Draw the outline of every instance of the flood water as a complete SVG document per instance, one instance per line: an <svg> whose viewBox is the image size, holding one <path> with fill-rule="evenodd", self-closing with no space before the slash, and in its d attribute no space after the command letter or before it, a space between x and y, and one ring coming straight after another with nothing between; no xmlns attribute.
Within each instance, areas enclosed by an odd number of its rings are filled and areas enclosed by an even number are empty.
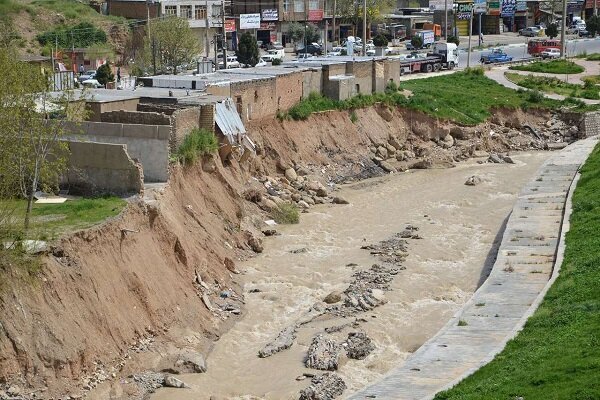
<svg viewBox="0 0 600 400"><path fill-rule="evenodd" d="M180 375L180 379L190 385L192 389L162 389L152 396L152 400L203 399L297 399L299 391L308 386L309 380L297 381L296 377L305 372L319 373L304 367L303 360L312 338L326 327L361 319L360 326L350 331L365 331L373 340L377 349L364 360L343 360L338 372L348 385L345 396L376 380L403 360L437 332L481 284L492 261L494 242L500 240L501 230L521 188L550 154L537 152L514 155L516 164L478 164L472 160L451 169L425 170L394 174L345 186L335 193L349 201L350 205L320 205L301 215L301 224L276 227L282 235L266 239L264 253L237 266L246 273L242 276L246 305L245 316L217 342L207 361L208 371L203 374ZM409 255L386 296L389 303L351 318L319 321L301 327L293 347L263 360L257 356L258 351L284 328L292 324L315 303L320 301L332 291L346 289L354 271L368 268L379 260L359 247L387 239L403 229L406 224L417 226L422 239L409 241ZM474 188L463 184L470 175L478 175L485 181ZM341 341L350 330L346 329L335 336ZM290 253L304 247L306 252ZM247 293L252 289L260 289L259 293Z"/></svg>

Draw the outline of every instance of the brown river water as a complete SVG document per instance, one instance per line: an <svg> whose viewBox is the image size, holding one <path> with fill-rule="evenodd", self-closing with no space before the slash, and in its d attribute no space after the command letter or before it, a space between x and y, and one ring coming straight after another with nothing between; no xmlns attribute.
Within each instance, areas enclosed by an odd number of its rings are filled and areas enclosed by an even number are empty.
<svg viewBox="0 0 600 400"><path fill-rule="evenodd" d="M180 379L187 383L192 389L161 389L150 398L154 400L252 399L297 399L300 390L309 385L309 380L295 380L305 372L319 373L304 367L303 360L312 338L328 326L334 326L360 318L364 320L356 330L366 332L377 347L365 360L342 360L338 373L348 385L345 396L376 380L403 360L437 332L481 284L493 262L493 248L500 240L504 223L520 190L550 154L537 152L514 155L515 164L478 164L473 160L459 164L456 168L412 171L390 175L344 186L336 193L349 201L350 205L320 205L301 215L301 224L276 227L282 235L266 239L264 253L237 266L246 273L242 276L246 303L245 316L216 343L207 361L208 371L203 374L180 375ZM352 318L320 320L301 327L293 347L267 358L260 359L256 353L283 329L292 324L313 305L334 290L344 291L356 269L367 268L379 261L361 246L384 240L403 230L406 224L417 226L423 239L409 241L405 270L400 271L386 295L388 303ZM474 188L463 184L470 175L478 175L485 181ZM336 337L341 342L347 333L346 329ZM306 247L306 252L289 253ZM247 293L252 289L260 289L260 293ZM359 267L346 266L352 262Z"/></svg>

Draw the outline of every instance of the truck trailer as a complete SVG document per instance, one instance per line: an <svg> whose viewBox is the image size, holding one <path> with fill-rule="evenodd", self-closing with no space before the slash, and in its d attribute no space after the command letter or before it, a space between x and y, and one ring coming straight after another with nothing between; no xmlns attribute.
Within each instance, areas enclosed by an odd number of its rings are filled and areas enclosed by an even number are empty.
<svg viewBox="0 0 600 400"><path fill-rule="evenodd" d="M457 45L453 43L435 43L433 47L433 51L422 57L416 56L413 58L402 60L400 64L400 75L418 72L436 72L444 69L451 70L459 66L459 57Z"/></svg>

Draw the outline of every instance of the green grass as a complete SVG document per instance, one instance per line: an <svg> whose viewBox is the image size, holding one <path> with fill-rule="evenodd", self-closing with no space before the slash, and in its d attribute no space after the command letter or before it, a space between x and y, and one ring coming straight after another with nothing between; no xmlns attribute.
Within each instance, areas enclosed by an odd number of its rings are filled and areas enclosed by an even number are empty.
<svg viewBox="0 0 600 400"><path fill-rule="evenodd" d="M540 61L529 64L514 66L509 67L509 69L533 72L537 72L559 74L573 74L580 73L585 71L584 67L581 66L571 61L562 60L562 59L560 60L544 61Z"/></svg>
<svg viewBox="0 0 600 400"><path fill-rule="evenodd" d="M183 141L179 146L176 152L175 157L178 161L184 164L189 165L193 164L200 156L212 153L218 150L218 141L213 132L211 132L205 129L194 129L187 135L185 137Z"/></svg>
<svg viewBox="0 0 600 400"><path fill-rule="evenodd" d="M482 368L450 390L436 394L435 400L514 400L517 396L529 400L600 400L600 317L600 195L600 147L598 145L582 169L582 175L574 194L570 230L567 234L565 258L558 278L548 292L539 308L527 322L524 328L492 362Z"/></svg>
<svg viewBox="0 0 600 400"><path fill-rule="evenodd" d="M280 205L275 209L271 213L273 220L280 224L295 224L299 223L299 212L297 207L293 204L285 203Z"/></svg>
<svg viewBox="0 0 600 400"><path fill-rule="evenodd" d="M538 90L545 92L554 93L565 96L569 96L577 98L596 99L600 99L600 88L593 83L598 77L589 77L591 83L586 85L582 85L571 83L567 83L562 79L550 77L544 77L529 75L523 75L515 73L506 73L505 76L512 82L520 86L531 89Z"/></svg>
<svg viewBox="0 0 600 400"><path fill-rule="evenodd" d="M117 197L108 196L95 198L86 198L75 200L69 200L61 204L38 204L34 203L32 211L32 221L28 239L53 239L63 234L90 227L102 222L108 218L116 216L122 211L126 204L124 200ZM13 210L12 217L16 229L22 230L22 223L27 205L25 200L0 201L0 209L5 210Z"/></svg>
<svg viewBox="0 0 600 400"><path fill-rule="evenodd" d="M584 59L588 61L600 61L600 53L594 53L588 54L585 51L575 57Z"/></svg>

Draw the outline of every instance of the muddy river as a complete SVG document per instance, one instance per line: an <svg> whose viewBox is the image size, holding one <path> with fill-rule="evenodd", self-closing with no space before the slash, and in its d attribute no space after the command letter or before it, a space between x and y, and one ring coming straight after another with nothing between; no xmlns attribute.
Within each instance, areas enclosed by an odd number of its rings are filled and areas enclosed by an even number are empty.
<svg viewBox="0 0 600 400"><path fill-rule="evenodd" d="M152 400L217 399L297 399L299 391L309 385L309 380L295 380L305 372L320 372L304 368L303 360L312 338L326 327L339 325L359 319L359 326L349 331L364 331L373 339L376 349L364 360L342 360L338 373L347 383L346 395L376 380L404 359L438 331L480 285L493 261L493 250L500 240L503 225L521 188L550 154L538 152L517 154L514 164L479 164L472 160L451 169L426 170L395 174L342 187L337 194L350 201L350 205L319 205L302 215L300 224L276 227L282 235L265 239L265 250L261 255L237 266L246 273L242 277L246 302L246 315L217 342L207 361L208 373L180 376L192 389L162 389L152 396ZM422 240L409 240L407 260L392 284L392 291L386 292L388 303L345 320L341 318L316 321L299 328L298 338L292 347L268 358L258 358L257 352L284 328L295 323L299 316L334 290L344 291L356 270L367 268L379 261L361 246L387 239L403 229L408 223L417 226ZM485 181L476 187L463 184L470 175L478 175ZM336 336L341 341L349 330L345 329ZM248 293L252 289L260 289L258 293Z"/></svg>

